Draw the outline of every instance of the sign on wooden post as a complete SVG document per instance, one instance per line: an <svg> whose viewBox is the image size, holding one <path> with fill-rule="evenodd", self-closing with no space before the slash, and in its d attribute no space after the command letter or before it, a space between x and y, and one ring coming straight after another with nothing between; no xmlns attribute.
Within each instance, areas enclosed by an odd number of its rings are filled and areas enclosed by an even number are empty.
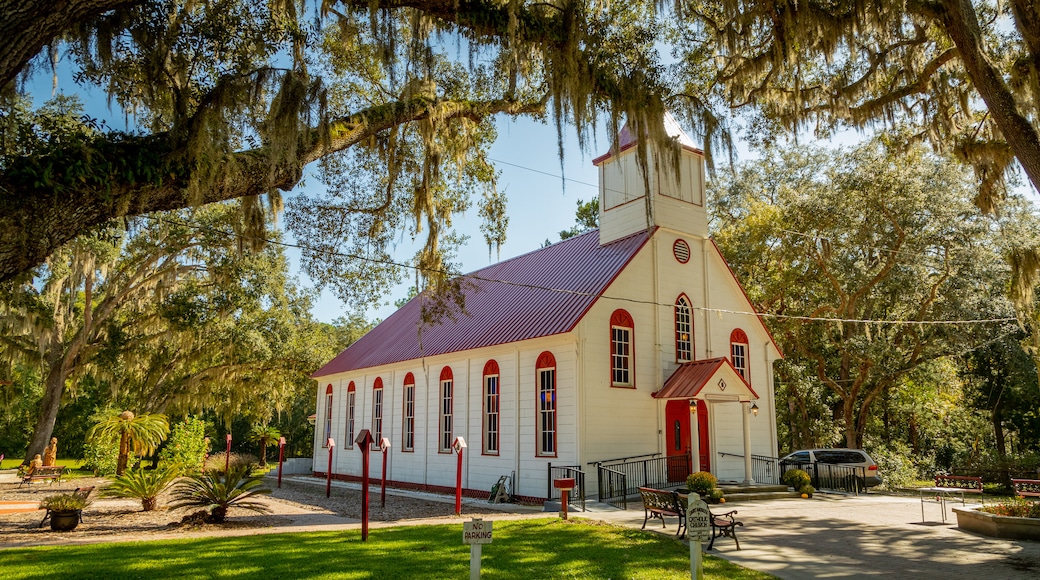
<svg viewBox="0 0 1040 580"><path fill-rule="evenodd" d="M691 580L702 580L704 576L701 558L701 542L710 540L710 513L706 503L700 499L699 494L690 493L688 497L687 528L687 535L689 540L691 563Z"/></svg>
<svg viewBox="0 0 1040 580"><path fill-rule="evenodd" d="M481 567L482 545L492 543L492 521L486 521L476 518L472 520L464 523L463 543L471 546L470 569L470 580L479 580Z"/></svg>

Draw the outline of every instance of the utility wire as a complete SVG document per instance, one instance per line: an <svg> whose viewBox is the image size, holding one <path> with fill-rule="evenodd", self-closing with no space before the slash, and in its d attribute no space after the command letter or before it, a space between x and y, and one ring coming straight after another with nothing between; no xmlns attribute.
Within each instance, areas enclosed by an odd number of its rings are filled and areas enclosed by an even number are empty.
<svg viewBox="0 0 1040 580"><path fill-rule="evenodd" d="M633 298L613 296L563 288L557 288L513 281L486 277L475 274L460 274L442 269L424 269L414 265L388 260L381 260L327 249L244 235L206 226L199 225L168 217L159 217L148 215L146 219L173 224L198 230L204 230L231 238L238 238L256 241L293 249L370 262L382 265L414 270L425 275L433 273L453 277L530 289L571 295L581 297L601 298L616 301L637 304L668 307L674 307L674 304ZM692 309L708 313L743 315L761 318L848 323L931 326L938 325L966 325L1018 321L1015 317L960 320L943 320L935 321L855 319L816 317L750 312L716 308L688 306Z"/></svg>

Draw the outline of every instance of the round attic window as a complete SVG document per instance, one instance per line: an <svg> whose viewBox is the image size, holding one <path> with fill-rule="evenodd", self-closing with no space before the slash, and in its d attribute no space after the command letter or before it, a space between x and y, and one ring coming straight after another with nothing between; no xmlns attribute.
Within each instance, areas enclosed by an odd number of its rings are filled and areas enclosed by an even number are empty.
<svg viewBox="0 0 1040 580"><path fill-rule="evenodd" d="M690 258L690 248L687 242L682 239L677 239L673 245L673 254L677 261L684 264L688 262Z"/></svg>

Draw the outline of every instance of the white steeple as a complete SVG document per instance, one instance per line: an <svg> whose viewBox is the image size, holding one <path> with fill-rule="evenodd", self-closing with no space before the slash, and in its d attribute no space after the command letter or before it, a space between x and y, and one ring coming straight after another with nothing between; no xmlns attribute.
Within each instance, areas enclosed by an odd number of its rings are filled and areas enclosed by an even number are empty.
<svg viewBox="0 0 1040 580"><path fill-rule="evenodd" d="M636 160L636 138L626 125L618 135L618 145L592 162L599 168L600 202L600 244L603 245L637 232L656 226L672 229L693 237L707 238L707 218L704 196L704 156L671 115L666 113L664 121L666 132L676 139L681 148L677 179L676 170L654 144L650 145L650 197L648 205L643 175Z"/></svg>

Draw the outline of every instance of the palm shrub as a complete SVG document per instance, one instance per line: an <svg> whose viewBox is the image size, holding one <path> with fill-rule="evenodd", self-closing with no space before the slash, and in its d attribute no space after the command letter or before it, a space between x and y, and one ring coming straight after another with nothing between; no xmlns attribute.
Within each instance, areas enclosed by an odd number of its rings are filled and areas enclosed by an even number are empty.
<svg viewBox="0 0 1040 580"><path fill-rule="evenodd" d="M151 470L139 469L126 471L122 476L117 476L113 483L100 492L103 496L124 498L141 499L143 511L154 511L158 506L158 498L174 481L178 476L178 471L167 467Z"/></svg>
<svg viewBox="0 0 1040 580"><path fill-rule="evenodd" d="M216 471L206 471L198 475L191 476L183 480L174 488L173 495L175 501L171 504L171 508L191 507L199 507L210 510L209 523L223 523L229 508L236 507L259 513L266 513L270 510L265 504L256 500L256 495L272 493L270 489L262 488L262 474L252 474L248 466L237 466L230 469L226 475Z"/></svg>
<svg viewBox="0 0 1040 580"><path fill-rule="evenodd" d="M251 429L247 437L247 440L259 443L261 452L259 464L261 468L266 467L266 450L269 445L279 440L281 434L277 428L269 425L256 424Z"/></svg>
<svg viewBox="0 0 1040 580"><path fill-rule="evenodd" d="M130 411L124 411L118 414L112 414L94 426L88 433L88 440L112 440L118 437L119 441L119 451L116 474L121 475L125 472L130 454L146 455L154 452L157 447L167 436L169 432L169 425L165 415L157 414L146 414L136 415Z"/></svg>

